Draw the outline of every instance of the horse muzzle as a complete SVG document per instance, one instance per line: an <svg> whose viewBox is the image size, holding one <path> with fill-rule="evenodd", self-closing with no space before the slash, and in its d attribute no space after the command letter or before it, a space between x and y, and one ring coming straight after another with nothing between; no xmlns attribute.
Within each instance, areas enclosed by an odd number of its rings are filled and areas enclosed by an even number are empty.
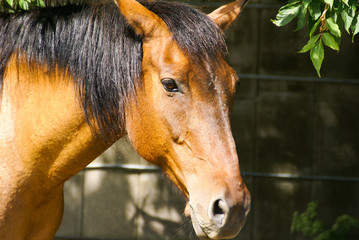
<svg viewBox="0 0 359 240"><path fill-rule="evenodd" d="M230 198L224 195L215 197L209 201L209 204L205 204L206 201L201 201L201 199L195 200L190 199L187 207L187 211L191 218L193 227L197 235L201 239L231 239L238 235L245 222L250 209L250 194L246 187L240 193L241 196L240 201L234 201Z"/></svg>

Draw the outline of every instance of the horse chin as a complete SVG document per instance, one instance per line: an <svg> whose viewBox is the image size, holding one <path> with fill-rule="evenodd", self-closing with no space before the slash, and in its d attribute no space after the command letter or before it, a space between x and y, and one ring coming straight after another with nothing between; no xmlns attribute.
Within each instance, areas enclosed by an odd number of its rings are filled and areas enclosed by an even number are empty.
<svg viewBox="0 0 359 240"><path fill-rule="evenodd" d="M206 224L201 224L199 219L197 218L196 214L192 212L191 214L191 218L193 229L194 227L195 232L199 239L206 240L225 239L232 239L238 235L241 229L240 227L235 233L228 236L224 236L217 232L214 232L210 230L210 227L206 227Z"/></svg>
<svg viewBox="0 0 359 240"><path fill-rule="evenodd" d="M185 216L191 219L193 228L196 234L200 239L207 240L212 239L210 240L219 239L231 239L237 236L242 228L245 222L249 209L246 211L244 211L242 216L238 216L238 218L232 219L231 223L222 229L217 229L213 228L212 224L204 219L202 219L200 214L188 203L187 204L184 212Z"/></svg>
<svg viewBox="0 0 359 240"><path fill-rule="evenodd" d="M184 215L188 218L191 219L192 224L193 228L194 229L197 236L201 239L210 239L205 233L200 226L200 225L196 217L196 215L192 208L191 207L188 201L187 203L184 211Z"/></svg>
<svg viewBox="0 0 359 240"><path fill-rule="evenodd" d="M184 210L184 214L187 218L191 218L191 209L189 203L188 201Z"/></svg>
<svg viewBox="0 0 359 240"><path fill-rule="evenodd" d="M190 216L192 223L192 225L194 229L197 236L201 239L205 240L212 239L210 238L209 238L202 228L197 218L195 213L191 207L190 212ZM189 206L189 204L186 205Z"/></svg>

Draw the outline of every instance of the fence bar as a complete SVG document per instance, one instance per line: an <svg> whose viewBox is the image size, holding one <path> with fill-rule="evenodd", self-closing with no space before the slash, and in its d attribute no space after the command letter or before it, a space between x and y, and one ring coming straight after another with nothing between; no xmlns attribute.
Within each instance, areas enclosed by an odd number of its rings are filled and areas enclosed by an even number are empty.
<svg viewBox="0 0 359 240"><path fill-rule="evenodd" d="M269 173L249 172L242 172L243 176L248 177L254 177L275 178L281 179L296 180L310 180L329 181L350 182L359 182L359 177L348 177L328 176L321 176L301 175L295 174L275 173Z"/></svg>
<svg viewBox="0 0 359 240"><path fill-rule="evenodd" d="M271 173L249 172L242 172L243 177L259 177L272 178L287 179L308 180L329 181L352 182L359 182L359 177L351 177L329 176L320 176L300 175L296 174L276 173ZM106 169L115 170L121 170L129 172L141 173L150 172L159 172L163 171L158 167L149 165L129 164L89 164L84 170L91 170L95 169L100 170L108 170Z"/></svg>
<svg viewBox="0 0 359 240"><path fill-rule="evenodd" d="M56 236L52 239L57 240L121 240L118 238L114 238L116 239L110 238L101 238L85 237L69 236ZM122 240L122 238L120 239Z"/></svg>
<svg viewBox="0 0 359 240"><path fill-rule="evenodd" d="M132 172L141 172L139 173L146 172L159 172L163 171L159 167L151 165L128 164L102 164L94 163L89 165L84 169L87 170L102 170L106 169L115 170L122 170Z"/></svg>
<svg viewBox="0 0 359 240"><path fill-rule="evenodd" d="M239 78L246 79L251 79L270 80L274 80L295 81L313 82L324 83L344 83L355 84L359 84L359 79L351 79L331 78L324 78L310 77L290 76L272 75L252 74L238 74Z"/></svg>

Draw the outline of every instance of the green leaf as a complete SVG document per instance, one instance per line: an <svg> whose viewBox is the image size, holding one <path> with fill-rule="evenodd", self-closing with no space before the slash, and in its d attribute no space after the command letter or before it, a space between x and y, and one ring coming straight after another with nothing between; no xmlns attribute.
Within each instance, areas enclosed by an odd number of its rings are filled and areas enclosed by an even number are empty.
<svg viewBox="0 0 359 240"><path fill-rule="evenodd" d="M296 27L295 31L298 31L305 27L306 21L306 16L307 10L304 6L303 4L300 8L298 15L297 14L298 19L297 28Z"/></svg>
<svg viewBox="0 0 359 240"><path fill-rule="evenodd" d="M321 1L315 0L311 2L308 7L309 13L313 20L317 20L321 15L322 14L321 7Z"/></svg>
<svg viewBox="0 0 359 240"><path fill-rule="evenodd" d="M327 14L328 18L331 17L332 17L333 21L336 22L337 22L338 16L338 15L335 11L331 11L330 14Z"/></svg>
<svg viewBox="0 0 359 240"><path fill-rule="evenodd" d="M359 31L359 13L357 13L353 20L351 28L353 36L352 34L352 42L354 42L354 37Z"/></svg>
<svg viewBox="0 0 359 240"><path fill-rule="evenodd" d="M18 1L19 7L19 8L24 10L28 10L29 8L28 2L25 0L20 0Z"/></svg>
<svg viewBox="0 0 359 240"><path fill-rule="evenodd" d="M37 5L41 7L45 7L45 4L43 0L37 0Z"/></svg>
<svg viewBox="0 0 359 240"><path fill-rule="evenodd" d="M315 45L315 44L319 38L320 36L320 34L315 35L314 37L310 38L310 39L307 43L298 53L304 53L312 49Z"/></svg>
<svg viewBox="0 0 359 240"><path fill-rule="evenodd" d="M329 17L331 18L326 19L327 26L330 32L334 35L338 37L340 37L341 36L341 32L337 23L335 22L334 22L333 18Z"/></svg>
<svg viewBox="0 0 359 240"><path fill-rule="evenodd" d="M309 37L312 37L316 30L321 20L322 19L318 19L314 25L312 27L309 33Z"/></svg>
<svg viewBox="0 0 359 240"><path fill-rule="evenodd" d="M304 8L308 8L309 4L313 1L311 0L303 0L303 4Z"/></svg>
<svg viewBox="0 0 359 240"><path fill-rule="evenodd" d="M339 46L334 37L329 33L323 33L322 35L322 39L325 45L333 49L334 50L340 51L339 50Z"/></svg>
<svg viewBox="0 0 359 240"><path fill-rule="evenodd" d="M280 8L275 20L271 20L274 24L278 26L278 27L283 26L287 24L291 21L298 15L301 5L299 1L296 2L292 3L291 3L284 6Z"/></svg>
<svg viewBox="0 0 359 240"><path fill-rule="evenodd" d="M324 2L328 4L330 8L331 9L332 9L334 1L335 0L324 0Z"/></svg>
<svg viewBox="0 0 359 240"><path fill-rule="evenodd" d="M332 36L335 38L335 42L336 41L338 46L340 46L341 42L341 37Z"/></svg>
<svg viewBox="0 0 359 240"><path fill-rule="evenodd" d="M22 9L24 0L18 0L18 4L20 9Z"/></svg>
<svg viewBox="0 0 359 240"><path fill-rule="evenodd" d="M301 3L301 1L297 0L296 1L292 1L285 5L280 8L279 11L280 11L291 8L292 7L296 5Z"/></svg>
<svg viewBox="0 0 359 240"><path fill-rule="evenodd" d="M315 68L319 77L321 77L320 72L321 67L324 57L324 50L322 42L322 40L319 40L311 50L310 53L310 57Z"/></svg>
<svg viewBox="0 0 359 240"><path fill-rule="evenodd" d="M349 5L348 1L349 3L349 0L342 0L342 2L343 2L347 5Z"/></svg>
<svg viewBox="0 0 359 240"><path fill-rule="evenodd" d="M350 34L349 30L353 19L353 17L351 17L347 14L349 13L344 11L341 14L342 19L343 19L345 30Z"/></svg>
<svg viewBox="0 0 359 240"><path fill-rule="evenodd" d="M343 4L339 4L339 8L337 9L341 12L341 16L344 23L345 30L350 34L350 32L349 30L351 26L353 19L355 16L356 7L353 5L347 6Z"/></svg>
<svg viewBox="0 0 359 240"><path fill-rule="evenodd" d="M12 8L14 5L13 6L14 2L13 0L6 0L6 1Z"/></svg>

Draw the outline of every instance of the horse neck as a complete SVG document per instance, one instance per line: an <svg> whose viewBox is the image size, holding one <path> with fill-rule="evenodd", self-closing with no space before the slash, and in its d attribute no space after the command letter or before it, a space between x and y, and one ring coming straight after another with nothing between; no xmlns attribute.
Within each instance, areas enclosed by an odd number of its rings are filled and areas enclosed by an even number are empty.
<svg viewBox="0 0 359 240"><path fill-rule="evenodd" d="M12 58L7 67L3 82L2 97L0 104L0 129L4 129L0 134L0 166L4 166L10 174L22 178L26 176L30 182L32 177L38 181L43 178L48 188L59 185L82 169L111 145L115 140L104 142L100 136L89 127L85 119L82 109L76 96L77 95L73 80L66 73L62 73L57 69L49 74L46 68L34 64L30 64L24 60Z"/></svg>

